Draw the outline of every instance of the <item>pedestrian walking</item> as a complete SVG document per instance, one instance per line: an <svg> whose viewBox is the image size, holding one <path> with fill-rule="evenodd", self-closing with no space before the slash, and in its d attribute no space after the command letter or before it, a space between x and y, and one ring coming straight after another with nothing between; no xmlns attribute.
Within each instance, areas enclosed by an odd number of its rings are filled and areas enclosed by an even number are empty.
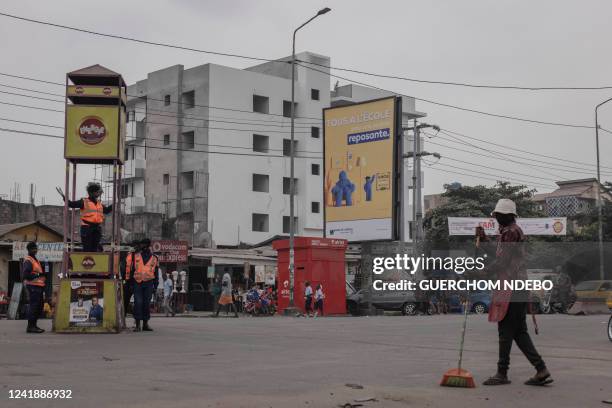
<svg viewBox="0 0 612 408"><path fill-rule="evenodd" d="M29 299L28 318L27 333L42 333L46 330L37 327L37 321L41 314L43 309L43 301L44 291L46 284L46 274L36 256L38 248L36 242L29 242L26 247L28 254L25 258L23 264L23 278Z"/></svg>
<svg viewBox="0 0 612 408"><path fill-rule="evenodd" d="M163 309L168 317L170 313L174 318L175 314L175 310L171 304L173 288L173 281L168 273L164 273L163 290Z"/></svg>
<svg viewBox="0 0 612 408"><path fill-rule="evenodd" d="M509 368L511 347L514 341L536 370L536 374L524 383L528 385L545 385L553 381L544 361L537 351L527 330L526 316L528 301L527 294L521 291L502 290L493 292L489 316L489 321L498 323L499 347L499 356L497 373L485 381L483 385L501 385L510 383L507 374ZM526 280L524 237L523 231L516 223L517 212L515 203L509 199L499 199L492 215L498 222L500 231L497 243L496 258L488 267L489 271L495 273L503 286L505 281ZM479 235L479 240L487 240L486 236Z"/></svg>
<svg viewBox="0 0 612 408"><path fill-rule="evenodd" d="M232 285L231 278L230 274L226 272L223 276L221 284L221 294L217 303L216 311L214 316L218 317L221 306L225 306L232 309L234 313L234 317L238 318L238 314L234 304L232 293Z"/></svg>
<svg viewBox="0 0 612 408"><path fill-rule="evenodd" d="M305 284L304 298L305 300L305 317L312 317L313 307L312 303L313 301L313 291L311 285L309 281L306 281Z"/></svg>
<svg viewBox="0 0 612 408"><path fill-rule="evenodd" d="M83 251L88 252L98 252L102 250L100 244L102 233L102 225L104 222L105 214L112 212L112 205L106 206L101 203L101 196L103 191L99 183L89 182L86 189L88 196L84 198L74 201L68 200L68 208L80 209L80 215L81 223L80 232ZM66 198L61 190L57 189L58 192L65 201Z"/></svg>
<svg viewBox="0 0 612 408"><path fill-rule="evenodd" d="M315 312L314 317L316 318L319 314L319 312L322 317L323 315L323 305L325 296L321 284L318 284L316 288L315 297Z"/></svg>
<svg viewBox="0 0 612 408"><path fill-rule="evenodd" d="M134 309L133 313L136 325L134 331L138 332L143 331L153 331L148 322L150 318L150 305L153 292L158 285L158 269L159 261L156 255L152 253L150 248L151 242L148 238L141 241L141 252L134 254L134 263L135 267L133 276L134 280Z"/></svg>

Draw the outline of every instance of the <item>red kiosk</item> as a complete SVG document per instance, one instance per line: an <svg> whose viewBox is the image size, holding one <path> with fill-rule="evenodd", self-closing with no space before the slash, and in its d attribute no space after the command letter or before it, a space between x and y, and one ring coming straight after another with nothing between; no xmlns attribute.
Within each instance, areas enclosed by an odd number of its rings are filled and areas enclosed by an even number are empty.
<svg viewBox="0 0 612 408"><path fill-rule="evenodd" d="M324 306L324 314L346 314L346 288L345 265L345 254L347 246L347 241L342 239L336 239L309 237L295 237L294 241L295 259L295 286L294 301L296 307L304 311L304 283L309 280L314 290L318 284L322 284L325 295ZM289 239L273 241L273 247L278 253L277 261L278 271L278 310L280 314L288 306L290 294L289 273Z"/></svg>

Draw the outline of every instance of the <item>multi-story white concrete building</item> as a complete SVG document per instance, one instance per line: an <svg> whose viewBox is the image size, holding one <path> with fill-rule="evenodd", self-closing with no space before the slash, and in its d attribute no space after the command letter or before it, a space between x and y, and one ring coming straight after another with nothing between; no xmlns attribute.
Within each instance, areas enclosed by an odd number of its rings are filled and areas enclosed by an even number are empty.
<svg viewBox="0 0 612 408"><path fill-rule="evenodd" d="M206 236L218 245L235 245L241 242L255 243L289 231L289 218L291 71L289 58L244 69L208 64L188 69L178 65L149 73L147 78L128 87L129 103L128 143L123 190L126 213L152 212L165 214L170 218L192 213L195 237ZM298 65L296 69L296 145L295 176L297 180L296 207L296 233L300 235L321 236L323 231L322 212L322 109L330 105L329 76L325 73L307 69ZM329 57L306 52L298 55L297 59L329 66Z"/></svg>

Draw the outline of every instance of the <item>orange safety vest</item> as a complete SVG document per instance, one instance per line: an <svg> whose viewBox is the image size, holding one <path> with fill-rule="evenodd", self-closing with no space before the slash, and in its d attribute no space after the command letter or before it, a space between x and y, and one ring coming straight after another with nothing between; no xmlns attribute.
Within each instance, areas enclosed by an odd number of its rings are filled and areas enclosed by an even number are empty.
<svg viewBox="0 0 612 408"><path fill-rule="evenodd" d="M80 211L81 219L81 225L98 224L103 224L104 220L103 206L99 199L96 203L88 198L83 198L83 207Z"/></svg>
<svg viewBox="0 0 612 408"><path fill-rule="evenodd" d="M43 269L39 261L31 256L27 256L24 261L29 261L32 265L32 272L38 274L43 274ZM40 276L32 280L26 280L24 281L26 285L45 287L46 283L46 276Z"/></svg>
<svg viewBox="0 0 612 408"><path fill-rule="evenodd" d="M132 273L133 266L134 268L135 266L135 261L133 261L133 258L135 254L134 252L129 252L126 258L125 273L125 280L129 280Z"/></svg>
<svg viewBox="0 0 612 408"><path fill-rule="evenodd" d="M135 256L135 265L134 278L136 282L140 283L144 281L148 281L153 280L156 276L156 269L158 265L158 259L155 255L151 255L151 257L145 265L141 254L137 253Z"/></svg>

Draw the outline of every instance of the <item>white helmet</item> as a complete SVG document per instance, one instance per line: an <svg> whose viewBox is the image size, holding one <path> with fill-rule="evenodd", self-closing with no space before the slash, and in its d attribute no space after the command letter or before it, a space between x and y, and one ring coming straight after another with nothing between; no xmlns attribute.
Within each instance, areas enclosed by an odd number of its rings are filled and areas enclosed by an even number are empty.
<svg viewBox="0 0 612 408"><path fill-rule="evenodd" d="M516 209L516 205L513 200L507 199L499 199L495 207L495 208L491 214L491 216L495 216L496 213L503 214L512 214L516 216L518 216Z"/></svg>

